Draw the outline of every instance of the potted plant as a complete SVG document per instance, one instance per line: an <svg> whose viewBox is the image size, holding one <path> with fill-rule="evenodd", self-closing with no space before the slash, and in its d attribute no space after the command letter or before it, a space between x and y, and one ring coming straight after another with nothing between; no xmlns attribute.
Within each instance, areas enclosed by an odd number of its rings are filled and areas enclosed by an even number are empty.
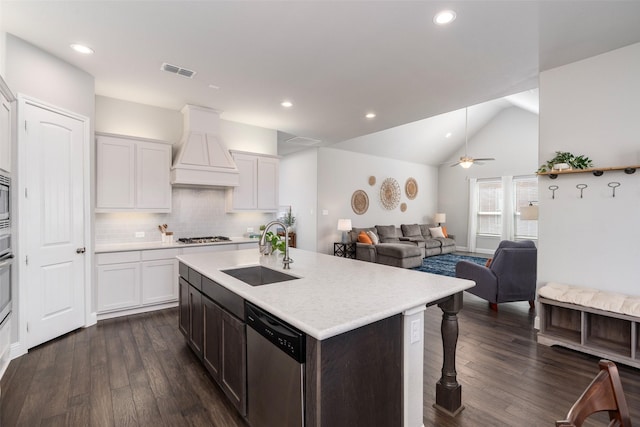
<svg viewBox="0 0 640 427"><path fill-rule="evenodd" d="M294 224L295 224L296 219L292 214L292 210L290 206L288 210L284 215L283 220L284 223L290 231L291 231Z"/></svg>
<svg viewBox="0 0 640 427"><path fill-rule="evenodd" d="M270 231L265 234L265 237L267 242L271 245L271 249L270 253L273 253L276 249L283 253L285 252L286 248L285 241L278 235Z"/></svg>
<svg viewBox="0 0 640 427"><path fill-rule="evenodd" d="M585 169L593 166L592 160L586 156L582 155L577 156L569 152L556 151L556 155L545 163L540 166L537 172L542 173L549 172L553 170L574 169Z"/></svg>

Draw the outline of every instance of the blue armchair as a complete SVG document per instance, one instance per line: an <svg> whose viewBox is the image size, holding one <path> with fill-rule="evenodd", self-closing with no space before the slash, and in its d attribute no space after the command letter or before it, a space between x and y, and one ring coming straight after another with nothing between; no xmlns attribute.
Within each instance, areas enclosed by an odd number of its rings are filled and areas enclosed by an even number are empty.
<svg viewBox="0 0 640 427"><path fill-rule="evenodd" d="M502 241L496 250L493 259L488 267L482 266L466 261L459 261L456 265L456 277L476 281L476 286L467 290L469 292L481 298L488 300L492 309L497 311L497 304L502 302L523 301L529 301L530 307L534 309L537 277L537 249L533 241Z"/></svg>

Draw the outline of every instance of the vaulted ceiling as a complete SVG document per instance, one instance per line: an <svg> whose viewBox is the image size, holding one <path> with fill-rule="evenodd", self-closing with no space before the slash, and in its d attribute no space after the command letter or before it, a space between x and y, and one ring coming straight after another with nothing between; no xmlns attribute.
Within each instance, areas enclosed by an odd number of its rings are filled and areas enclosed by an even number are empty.
<svg viewBox="0 0 640 427"><path fill-rule="evenodd" d="M640 1L206 1L2 1L2 29L94 75L97 94L177 110L187 103L221 109L223 118L278 130L285 140L294 135L321 141L320 146L338 143L370 134L535 88L539 72L640 41ZM433 14L444 8L454 9L458 18L446 27L433 24ZM164 62L196 71L191 80L159 70ZM82 56L69 49L69 44L81 42L95 50L94 55ZM422 139L424 144L441 135L433 119ZM289 99L294 105L287 109L279 104ZM462 123L459 111L450 120ZM364 118L367 112L376 112L375 119Z"/></svg>

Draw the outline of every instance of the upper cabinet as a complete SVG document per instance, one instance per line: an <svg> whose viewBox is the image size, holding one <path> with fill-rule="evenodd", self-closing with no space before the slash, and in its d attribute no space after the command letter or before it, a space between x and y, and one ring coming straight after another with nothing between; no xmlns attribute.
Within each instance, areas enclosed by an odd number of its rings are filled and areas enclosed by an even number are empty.
<svg viewBox="0 0 640 427"><path fill-rule="evenodd" d="M226 205L227 211L254 211L277 212L279 205L279 157L232 151L232 155L240 174L240 181L239 186L227 190L227 200Z"/></svg>
<svg viewBox="0 0 640 427"><path fill-rule="evenodd" d="M15 99L3 79L0 76L0 159L0 169L4 170L5 172L10 173L12 168L11 166L12 152L11 148L12 144L12 103Z"/></svg>
<svg viewBox="0 0 640 427"><path fill-rule="evenodd" d="M171 191L170 178L171 156L171 145L163 142L130 137L102 134L97 135L97 193L96 212L171 212Z"/></svg>

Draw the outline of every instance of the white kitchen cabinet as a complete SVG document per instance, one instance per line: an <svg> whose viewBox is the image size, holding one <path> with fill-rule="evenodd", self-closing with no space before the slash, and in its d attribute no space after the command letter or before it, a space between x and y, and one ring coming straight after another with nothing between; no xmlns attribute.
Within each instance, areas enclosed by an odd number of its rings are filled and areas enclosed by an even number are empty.
<svg viewBox="0 0 640 427"><path fill-rule="evenodd" d="M0 76L0 159L0 168L6 172L11 172L12 166L11 168L12 151L11 147L12 143L12 101L15 99L2 78Z"/></svg>
<svg viewBox="0 0 640 427"><path fill-rule="evenodd" d="M147 306L176 302L178 298L178 264L176 256L182 253L182 248L119 252L97 254L97 306L98 314L143 308Z"/></svg>
<svg viewBox="0 0 640 427"><path fill-rule="evenodd" d="M142 291L142 305L148 305L176 301L178 300L178 263L176 256L181 254L181 249L168 249L164 250L154 250L142 251L142 258L141 269L142 279L141 283Z"/></svg>
<svg viewBox="0 0 640 427"><path fill-rule="evenodd" d="M99 134L97 138L97 193L96 212L171 212L171 187L170 183L171 145L158 141L154 141L137 138L104 134Z"/></svg>
<svg viewBox="0 0 640 427"><path fill-rule="evenodd" d="M240 174L240 185L227 191L226 211L277 211L279 206L279 158L270 156L241 152L231 152Z"/></svg>
<svg viewBox="0 0 640 427"><path fill-rule="evenodd" d="M139 306L141 303L140 251L97 254L97 309L98 313L120 310Z"/></svg>

